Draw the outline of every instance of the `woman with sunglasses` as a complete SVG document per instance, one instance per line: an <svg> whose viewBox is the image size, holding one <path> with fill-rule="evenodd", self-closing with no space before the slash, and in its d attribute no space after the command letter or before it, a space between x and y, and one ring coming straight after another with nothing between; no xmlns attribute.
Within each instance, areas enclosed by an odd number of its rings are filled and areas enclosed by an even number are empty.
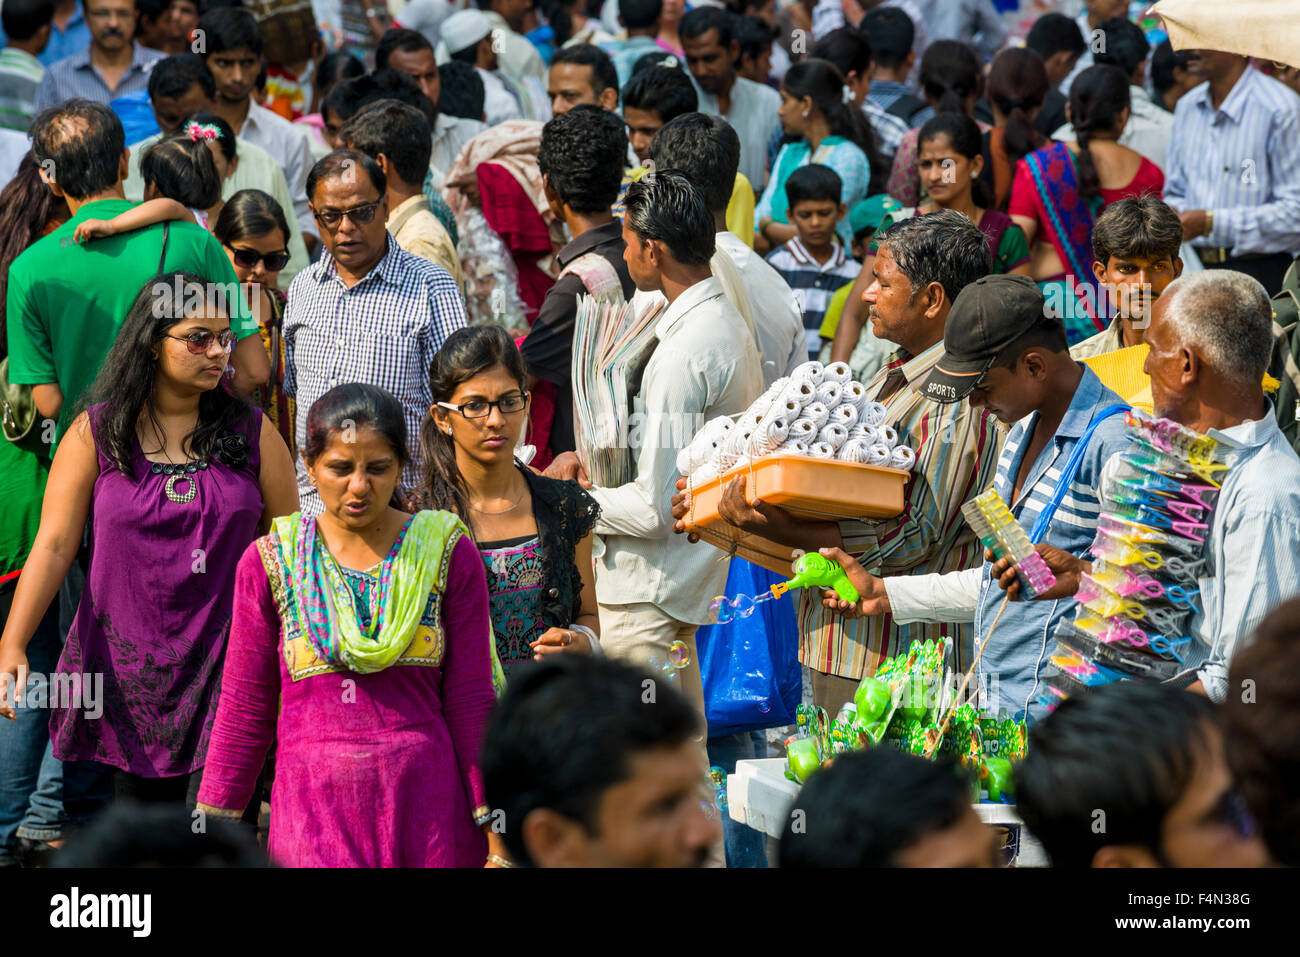
<svg viewBox="0 0 1300 957"><path fill-rule="evenodd" d="M485 578L465 525L449 512L406 511L398 497L399 476L410 459L403 406L393 395L374 385L349 384L333 387L312 404L304 420L303 459L324 508L316 519L297 513L280 519L242 555L236 572L235 603L240 613L233 625L209 757L199 795L200 809L217 816L236 817L249 802L272 737L277 749L268 851L284 866L479 866L502 845L485 798L478 762L482 733L501 675L492 653Z"/></svg>
<svg viewBox="0 0 1300 957"><path fill-rule="evenodd" d="M491 614L497 653L508 680L513 667L564 651L599 652L599 628L592 556L592 529L600 511L592 498L575 482L548 479L517 464L514 457L530 403L523 358L506 330L491 325L462 329L450 335L435 359L431 382L434 403L420 433L426 464L425 505L458 514L470 529L486 567Z"/></svg>
<svg viewBox="0 0 1300 957"><path fill-rule="evenodd" d="M195 802L219 695L222 662L231 625L236 562L262 526L298 508L293 466L283 441L265 418L222 384L234 338L221 286L179 271L149 281L137 297L84 405L57 449L48 481L39 529L0 643L0 715L15 717L5 680L27 667L26 647L79 549L88 518L91 522L91 558L86 586L50 687L50 728L54 757L64 761L92 761L112 768L117 796L152 802Z"/></svg>
<svg viewBox="0 0 1300 957"><path fill-rule="evenodd" d="M277 286L278 274L289 262L288 242L290 234L284 211L270 195L260 190L246 188L234 194L225 204L213 228L213 234L222 244L245 291L252 313L257 318L262 339L270 357L271 374L266 384L257 389L254 398L292 452L295 448L293 429L295 411L294 400L283 391L286 353L282 332L286 296Z"/></svg>

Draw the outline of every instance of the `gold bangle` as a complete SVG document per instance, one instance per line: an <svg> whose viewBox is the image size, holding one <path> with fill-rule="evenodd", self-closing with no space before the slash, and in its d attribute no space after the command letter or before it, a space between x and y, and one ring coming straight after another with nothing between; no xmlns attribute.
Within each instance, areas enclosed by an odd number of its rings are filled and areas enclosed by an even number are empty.
<svg viewBox="0 0 1300 957"><path fill-rule="evenodd" d="M487 860L490 863L495 864L499 867L506 868L515 868L519 866L512 861L506 859L496 854L489 854Z"/></svg>
<svg viewBox="0 0 1300 957"><path fill-rule="evenodd" d="M1207 210L1205 211L1206 215L1206 224L1202 236L1209 236L1213 230L1213 210Z"/></svg>

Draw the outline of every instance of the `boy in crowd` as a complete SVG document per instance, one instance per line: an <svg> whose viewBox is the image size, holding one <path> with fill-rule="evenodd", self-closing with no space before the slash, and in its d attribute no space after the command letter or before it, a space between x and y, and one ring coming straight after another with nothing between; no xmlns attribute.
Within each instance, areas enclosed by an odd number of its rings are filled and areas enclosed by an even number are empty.
<svg viewBox="0 0 1300 957"><path fill-rule="evenodd" d="M780 866L784 868L973 867L999 866L994 830L980 820L971 807L969 785L953 765L945 761L930 761L886 747L838 756L833 765L815 774L801 791L786 824L780 845Z"/></svg>
<svg viewBox="0 0 1300 957"><path fill-rule="evenodd" d="M836 236L836 226L846 213L845 205L840 201L842 186L840 178L831 168L811 163L794 171L785 184L791 220L797 231L796 236L766 256L767 260L795 291L801 302L807 349L810 358L817 359L823 344L821 329L823 318L834 293L846 283L852 284L861 270L861 263L850 257Z"/></svg>
<svg viewBox="0 0 1300 957"><path fill-rule="evenodd" d="M639 163L643 163L650 158L650 146L656 132L676 117L697 111L698 98L693 85L685 72L674 67L655 66L639 72L622 89L623 111L631 147Z"/></svg>
<svg viewBox="0 0 1300 957"><path fill-rule="evenodd" d="M773 38L773 29L754 16L743 16L736 19L736 37L738 45L738 57L736 63L738 76L756 83L767 84L771 73Z"/></svg>
<svg viewBox="0 0 1300 957"><path fill-rule="evenodd" d="M1239 793L1234 789L1213 707L1204 697L1157 684L1123 681L1071 697L1031 730L1026 756L1015 772L1018 811L1056 867L1253 867L1266 865L1269 858Z"/></svg>

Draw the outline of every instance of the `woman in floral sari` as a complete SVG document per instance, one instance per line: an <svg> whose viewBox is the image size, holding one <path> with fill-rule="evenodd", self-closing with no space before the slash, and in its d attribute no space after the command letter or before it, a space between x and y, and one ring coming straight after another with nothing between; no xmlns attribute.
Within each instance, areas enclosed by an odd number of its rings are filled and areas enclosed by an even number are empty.
<svg viewBox="0 0 1300 957"><path fill-rule="evenodd" d="M309 475L326 508L316 521L296 514L280 519L242 555L235 578L236 616L227 653L220 704L199 797L200 808L227 817L246 805L273 734L278 740L268 851L276 862L291 866L483 866L493 842L478 763L480 737L501 676L491 639L484 567L463 523L448 512L407 513L392 502L399 475L409 458L401 405L393 396L373 386L351 384L331 389L312 406L302 441Z"/></svg>
<svg viewBox="0 0 1300 957"><path fill-rule="evenodd" d="M1083 70L1071 88L1068 111L1077 135L1077 143L1052 142L1018 162L1007 211L1022 230L1032 247L1031 274L1043 289L1049 306L1055 306L1064 320L1071 345L1106 328L1108 317L1098 314L1096 281L1092 269L1091 231L1096 216L1106 204L1125 198L1148 195L1160 198L1165 176L1155 164L1118 142L1130 114L1128 79L1118 67L1102 65Z"/></svg>

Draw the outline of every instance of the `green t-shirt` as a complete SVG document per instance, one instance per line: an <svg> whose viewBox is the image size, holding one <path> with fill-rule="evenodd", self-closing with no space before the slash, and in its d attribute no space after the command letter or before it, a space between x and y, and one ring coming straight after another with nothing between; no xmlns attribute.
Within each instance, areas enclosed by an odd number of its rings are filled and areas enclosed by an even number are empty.
<svg viewBox="0 0 1300 957"><path fill-rule="evenodd" d="M0 578L24 567L39 525L41 507L50 465L44 447L40 442L40 426L39 422L22 444L15 444L0 435L0 501L4 504L5 518L0 523Z"/></svg>
<svg viewBox="0 0 1300 957"><path fill-rule="evenodd" d="M113 199L93 202L81 207L73 218L29 247L11 266L7 300L7 318L10 379L16 384L59 384L64 400L56 431L56 441L66 431L84 391L93 383L131 307L144 285L157 275L162 247L163 224L78 245L73 238L77 225L87 219L110 219L135 206L130 201ZM239 339L258 332L227 256L218 241L194 223L172 222L169 228L164 271L182 270L224 285L231 310L231 328Z"/></svg>

